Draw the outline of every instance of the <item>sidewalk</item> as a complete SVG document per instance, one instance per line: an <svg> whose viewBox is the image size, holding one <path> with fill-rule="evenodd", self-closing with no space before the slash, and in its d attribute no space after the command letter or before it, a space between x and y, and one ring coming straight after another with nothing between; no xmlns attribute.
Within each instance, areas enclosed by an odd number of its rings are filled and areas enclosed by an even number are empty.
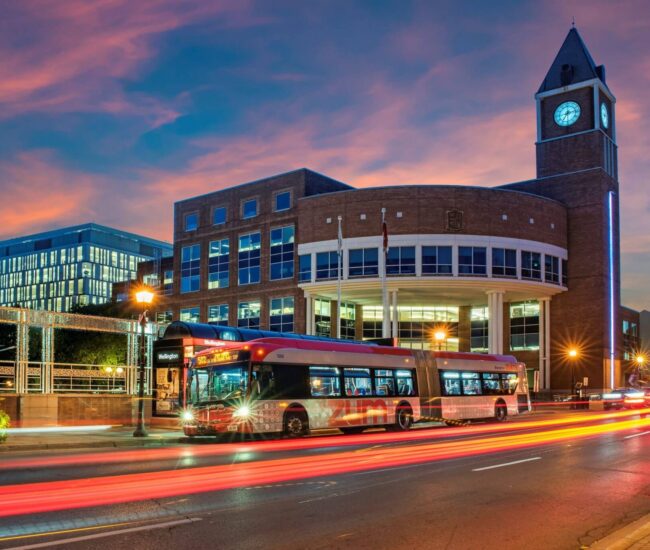
<svg viewBox="0 0 650 550"><path fill-rule="evenodd" d="M616 531L604 538L588 547L591 550L650 550L650 514L649 514L623 528Z"/></svg>
<svg viewBox="0 0 650 550"><path fill-rule="evenodd" d="M147 427L149 436L145 438L137 438L132 436L134 428L122 426L99 430L90 426L85 431L82 427L73 431L53 431L50 427L39 432L31 430L23 433L19 432L10 433L6 441L0 444L0 453L11 451L21 451L67 449L135 447L150 447L172 445L184 442L184 435L180 429L176 430L165 428Z"/></svg>

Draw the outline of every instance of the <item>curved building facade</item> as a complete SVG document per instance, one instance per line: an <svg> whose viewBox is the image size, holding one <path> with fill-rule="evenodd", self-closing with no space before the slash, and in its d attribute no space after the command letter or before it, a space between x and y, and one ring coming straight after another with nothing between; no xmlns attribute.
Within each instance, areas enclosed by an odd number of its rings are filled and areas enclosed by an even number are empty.
<svg viewBox="0 0 650 550"><path fill-rule="evenodd" d="M362 340L390 336L406 347L511 353L528 365L531 383L541 390L573 390L578 379L592 389L612 387L623 379L619 259L618 197L615 99L607 85L603 66L596 66L576 30L572 28L536 95L537 133L537 179L494 187L432 185L355 188L304 168L175 203L173 292L166 318L315 334ZM580 351L571 363L568 359L569 346ZM384 212L388 251L384 254Z"/></svg>

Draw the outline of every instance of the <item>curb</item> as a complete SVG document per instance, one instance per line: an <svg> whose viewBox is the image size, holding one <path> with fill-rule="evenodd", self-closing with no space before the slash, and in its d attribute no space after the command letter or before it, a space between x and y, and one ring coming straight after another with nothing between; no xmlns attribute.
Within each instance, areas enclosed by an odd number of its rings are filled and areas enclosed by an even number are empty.
<svg viewBox="0 0 650 550"><path fill-rule="evenodd" d="M100 441L92 442L62 443L57 443L14 445L0 444L0 455L4 452L30 451L39 450L59 450L101 448L140 447L158 447L177 444L185 442L184 437L161 440L155 439L138 439L119 441Z"/></svg>
<svg viewBox="0 0 650 550"><path fill-rule="evenodd" d="M602 539L587 547L590 550L626 550L631 548L638 542L650 543L650 514L647 514L634 522L614 532Z"/></svg>

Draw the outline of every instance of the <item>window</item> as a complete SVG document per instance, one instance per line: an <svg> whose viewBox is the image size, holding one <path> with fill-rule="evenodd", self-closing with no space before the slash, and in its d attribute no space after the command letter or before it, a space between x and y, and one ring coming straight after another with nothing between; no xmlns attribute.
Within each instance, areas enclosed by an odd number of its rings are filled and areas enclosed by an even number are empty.
<svg viewBox="0 0 650 550"><path fill-rule="evenodd" d="M337 252L318 252L316 258L316 280L322 280L335 279L337 278L338 258Z"/></svg>
<svg viewBox="0 0 650 550"><path fill-rule="evenodd" d="M485 247L464 247L460 246L458 254L459 270L459 275L475 275L483 276L487 274L486 257L487 256Z"/></svg>
<svg viewBox="0 0 650 550"><path fill-rule="evenodd" d="M228 304L222 304L218 305L212 305L208 306L208 322L213 323L218 325L227 326L228 324L229 308Z"/></svg>
<svg viewBox="0 0 650 550"><path fill-rule="evenodd" d="M375 394L378 396L395 396L395 382L392 370L386 370L378 369L374 371L375 381Z"/></svg>
<svg viewBox="0 0 650 550"><path fill-rule="evenodd" d="M488 395L497 395L502 393L502 390L500 381L500 377L498 373L482 373L482 388L483 394Z"/></svg>
<svg viewBox="0 0 650 550"><path fill-rule="evenodd" d="M397 395L404 396L412 396L416 395L413 374L412 370L395 370L395 375L397 386Z"/></svg>
<svg viewBox="0 0 650 550"><path fill-rule="evenodd" d="M510 307L510 347L512 351L523 350L539 350L539 302L524 302L522 303L513 303Z"/></svg>
<svg viewBox="0 0 650 550"><path fill-rule="evenodd" d="M459 372L451 371L443 371L440 373L441 381L441 391L443 396L461 396L460 374Z"/></svg>
<svg viewBox="0 0 650 550"><path fill-rule="evenodd" d="M545 282L549 282L555 284L559 284L559 258L554 256L545 255L545 272L544 276Z"/></svg>
<svg viewBox="0 0 650 550"><path fill-rule="evenodd" d="M521 254L522 262L521 273L523 278L528 279L541 280L541 254L527 251L522 251Z"/></svg>
<svg viewBox="0 0 650 550"><path fill-rule="evenodd" d="M260 324L261 306L259 301L250 301L246 302L240 302L238 305L238 319L237 326L245 328L259 328Z"/></svg>
<svg viewBox="0 0 650 550"><path fill-rule="evenodd" d="M517 277L517 269L516 250L512 249L496 248L492 248L492 275L499 277Z"/></svg>
<svg viewBox="0 0 650 550"><path fill-rule="evenodd" d="M270 301L270 315L269 320L270 330L280 332L294 332L294 297L284 297L282 298L272 298Z"/></svg>
<svg viewBox="0 0 650 550"><path fill-rule="evenodd" d="M229 286L229 239L225 239L210 242L209 248L208 271L208 289L225 288Z"/></svg>
<svg viewBox="0 0 650 550"><path fill-rule="evenodd" d="M185 293L198 291L200 288L200 244L196 244L182 248L181 253L181 293Z"/></svg>
<svg viewBox="0 0 650 550"><path fill-rule="evenodd" d="M260 282L260 260L261 236L259 232L239 236L239 248L238 252L239 268L238 281L240 285L254 284Z"/></svg>
<svg viewBox="0 0 650 550"><path fill-rule="evenodd" d="M354 249L349 251L349 277L370 277L378 275L378 248L366 248L364 249Z"/></svg>
<svg viewBox="0 0 650 550"><path fill-rule="evenodd" d="M370 373L370 369L366 368L344 368L344 380L345 396L368 396L372 394L372 387Z"/></svg>
<svg viewBox="0 0 650 550"><path fill-rule="evenodd" d="M227 212L226 207L215 207L213 211L213 222L212 220L213 225L218 225L225 224L227 220Z"/></svg>
<svg viewBox="0 0 650 550"><path fill-rule="evenodd" d="M488 307L471 308L470 321L471 325L470 348L471 352L487 352L488 348Z"/></svg>
<svg viewBox="0 0 650 550"><path fill-rule="evenodd" d="M171 323L173 318L173 316L172 311L165 311L161 312L157 312L156 315L156 323L164 324L167 323Z"/></svg>
<svg viewBox="0 0 650 550"><path fill-rule="evenodd" d="M285 192L280 192L275 195L275 211L277 212L287 210L291 208L291 194L290 190Z"/></svg>
<svg viewBox="0 0 650 550"><path fill-rule="evenodd" d="M198 213L194 212L195 213L190 213L185 215L184 222L184 231L194 231L198 229L198 220L199 218Z"/></svg>
<svg viewBox="0 0 650 550"><path fill-rule="evenodd" d="M275 280L293 278L294 272L294 226L287 226L285 227L272 229L270 236L270 279Z"/></svg>
<svg viewBox="0 0 650 550"><path fill-rule="evenodd" d="M341 304L340 320L341 326L340 334L342 339L355 340L355 305L351 303L342 303Z"/></svg>
<svg viewBox="0 0 650 550"><path fill-rule="evenodd" d="M452 275L452 246L422 246L422 275Z"/></svg>
<svg viewBox="0 0 650 550"><path fill-rule="evenodd" d="M299 255L299 282L311 282L311 254Z"/></svg>
<svg viewBox="0 0 650 550"><path fill-rule="evenodd" d="M198 323L200 318L200 307L192 307L190 308L184 308L180 310L180 321Z"/></svg>
<svg viewBox="0 0 650 550"><path fill-rule="evenodd" d="M311 397L340 397L341 393L340 380L339 376L340 372L340 368L320 366L309 366Z"/></svg>
<svg viewBox="0 0 650 550"><path fill-rule="evenodd" d="M173 293L173 270L165 270L163 278L163 294L168 295Z"/></svg>
<svg viewBox="0 0 650 550"><path fill-rule="evenodd" d="M362 306L363 331L362 336L364 340L368 339L381 338L382 336L383 314L383 310L381 306Z"/></svg>
<svg viewBox="0 0 650 550"><path fill-rule="evenodd" d="M471 396L472 395L482 395L479 373L475 372L462 372L461 375L462 389L463 395Z"/></svg>
<svg viewBox="0 0 650 550"><path fill-rule="evenodd" d="M562 268L562 285L566 287L567 286L568 278L568 261L564 259L563 259L561 264Z"/></svg>
<svg viewBox="0 0 650 550"><path fill-rule="evenodd" d="M258 206L257 199L250 199L242 202L242 218L247 219L255 217L258 215Z"/></svg>
<svg viewBox="0 0 650 550"><path fill-rule="evenodd" d="M405 247L393 247L389 249L386 260L386 271L387 275L415 275L415 246L407 246Z"/></svg>
<svg viewBox="0 0 650 550"><path fill-rule="evenodd" d="M329 301L320 299L315 299L314 303L315 327L316 336L330 337L331 333L331 304Z"/></svg>

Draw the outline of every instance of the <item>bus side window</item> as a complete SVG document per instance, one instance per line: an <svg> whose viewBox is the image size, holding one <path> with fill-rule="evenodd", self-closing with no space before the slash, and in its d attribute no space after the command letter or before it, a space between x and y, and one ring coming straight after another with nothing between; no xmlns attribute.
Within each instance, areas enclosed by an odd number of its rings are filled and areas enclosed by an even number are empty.
<svg viewBox="0 0 650 550"><path fill-rule="evenodd" d="M513 373L501 373L502 380L502 384L504 393L510 394L514 394L516 390L518 383L518 378L517 374Z"/></svg>
<svg viewBox="0 0 650 550"><path fill-rule="evenodd" d="M441 372L441 385L442 395L447 396L461 396L460 376L460 372L450 371Z"/></svg>
<svg viewBox="0 0 650 550"><path fill-rule="evenodd" d="M482 383L483 393L487 395L496 395L502 393L501 389L500 378L498 373L488 373L484 372L482 375Z"/></svg>
<svg viewBox="0 0 650 550"><path fill-rule="evenodd" d="M394 374L396 374L397 384L397 391L398 395L403 396L411 396L415 395L415 392L413 380L413 375L411 371L405 370L399 370Z"/></svg>
<svg viewBox="0 0 650 550"><path fill-rule="evenodd" d="M375 395L384 397L385 396L393 396L396 394L395 389L395 380L393 376L393 371L376 369L373 374L375 378Z"/></svg>

